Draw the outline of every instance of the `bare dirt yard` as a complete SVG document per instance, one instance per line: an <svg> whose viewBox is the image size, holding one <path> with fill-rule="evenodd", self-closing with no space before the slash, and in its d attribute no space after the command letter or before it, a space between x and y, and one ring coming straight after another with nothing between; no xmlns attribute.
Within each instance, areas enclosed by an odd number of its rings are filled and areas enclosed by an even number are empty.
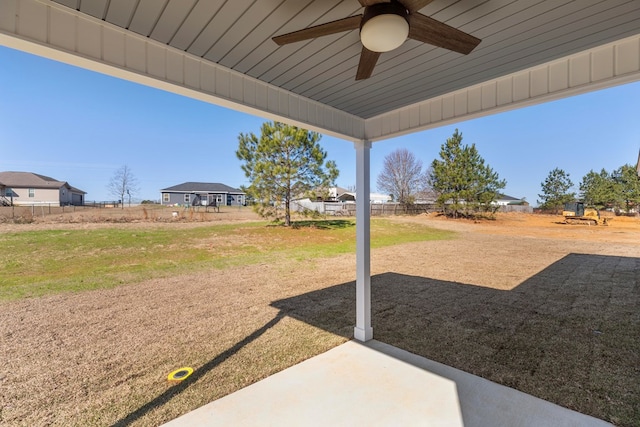
<svg viewBox="0 0 640 427"><path fill-rule="evenodd" d="M0 425L39 426L158 425L351 339L355 315L355 254L347 254L315 259L294 260L213 270L195 271L114 288L23 299L0 304ZM640 426L640 219L616 217L608 227L562 225L558 216L504 214L491 221L455 221L432 215L396 217L393 221L425 224L457 232L455 239L408 243L372 250L373 327L375 339L622 426ZM173 218L141 217L96 222L87 216L42 217L29 224L0 224L0 232L55 228L120 227L190 227L205 221L248 221L256 218L244 211L238 218L224 212L217 216ZM167 373L184 366L194 367L194 375L180 384L167 382ZM297 229L291 238L299 238L306 231Z"/></svg>

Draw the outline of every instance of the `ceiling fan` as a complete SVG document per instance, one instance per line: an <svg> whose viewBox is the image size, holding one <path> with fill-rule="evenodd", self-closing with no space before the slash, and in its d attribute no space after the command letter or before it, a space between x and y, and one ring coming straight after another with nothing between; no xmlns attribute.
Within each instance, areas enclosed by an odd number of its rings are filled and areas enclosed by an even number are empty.
<svg viewBox="0 0 640 427"><path fill-rule="evenodd" d="M356 80L362 80L370 77L381 53L390 51L400 46L409 38L464 54L470 53L481 41L477 38L418 12L434 0L357 0L365 8L363 14L353 16L274 37L273 41L280 46L323 36L360 28L360 38L363 45L356 76Z"/></svg>

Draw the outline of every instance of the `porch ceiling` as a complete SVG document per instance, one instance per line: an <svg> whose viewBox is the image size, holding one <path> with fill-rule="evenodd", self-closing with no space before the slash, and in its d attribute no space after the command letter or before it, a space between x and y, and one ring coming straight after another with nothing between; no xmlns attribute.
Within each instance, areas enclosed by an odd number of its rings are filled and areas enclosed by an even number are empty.
<svg viewBox="0 0 640 427"><path fill-rule="evenodd" d="M636 0L457 0L435 0L419 12L483 39L479 46L467 56L408 39L400 48L382 55L370 79L354 81L361 47L357 30L350 31L278 47L270 38L276 35L362 13L359 0L0 0L0 36L0 43L42 54L42 45L58 52L43 54L72 64L88 59L104 67L81 65L134 80L126 71L138 75L138 81L262 115L304 125L349 139L380 139L427 128L451 121L512 107L519 102L536 102L595 85L604 86L640 79L640 3ZM15 42L36 42L38 47Z"/></svg>

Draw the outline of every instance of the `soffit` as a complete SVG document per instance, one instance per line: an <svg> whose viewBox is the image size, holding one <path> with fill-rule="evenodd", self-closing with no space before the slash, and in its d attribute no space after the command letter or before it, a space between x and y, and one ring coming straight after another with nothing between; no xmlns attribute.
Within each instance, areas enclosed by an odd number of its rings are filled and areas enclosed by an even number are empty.
<svg viewBox="0 0 640 427"><path fill-rule="evenodd" d="M640 2L636 0L555 0L551 1L519 0L435 0L420 12L482 39L482 43L470 54L466 56L409 40L396 50L382 55L371 79L356 82L354 78L361 48L357 30L279 47L271 40L273 36L361 13L362 8L357 0L137 0L54 0L59 4L177 49L300 96L364 119L373 117L526 69L594 47L640 33Z"/></svg>

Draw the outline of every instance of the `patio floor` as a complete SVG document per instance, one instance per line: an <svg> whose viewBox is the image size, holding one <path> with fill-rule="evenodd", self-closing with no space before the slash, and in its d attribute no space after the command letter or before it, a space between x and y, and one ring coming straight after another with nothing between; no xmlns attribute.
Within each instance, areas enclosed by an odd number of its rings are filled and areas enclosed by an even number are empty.
<svg viewBox="0 0 640 427"><path fill-rule="evenodd" d="M364 344L351 341L184 415L164 425L168 427L223 426L280 426L284 425L307 426L352 426L356 425L379 426L438 426L495 427L564 426L589 427L612 425L601 420L578 413L518 391L407 352L398 348L373 340Z"/></svg>

